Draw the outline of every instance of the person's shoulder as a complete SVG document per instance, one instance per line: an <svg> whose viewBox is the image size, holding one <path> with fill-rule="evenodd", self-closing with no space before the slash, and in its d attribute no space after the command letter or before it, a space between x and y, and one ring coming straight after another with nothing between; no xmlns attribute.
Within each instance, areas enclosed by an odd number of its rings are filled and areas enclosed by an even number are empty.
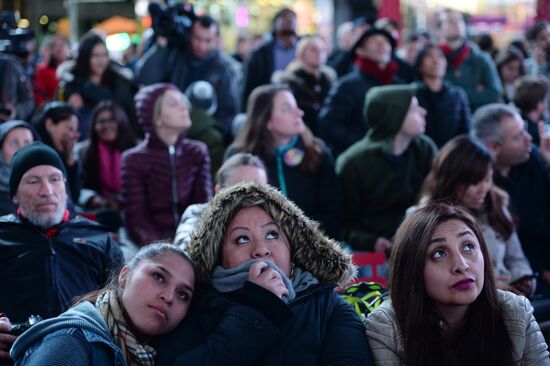
<svg viewBox="0 0 550 366"><path fill-rule="evenodd" d="M6 215L0 216L0 226L4 225L5 224L11 225L16 224L16 225L22 223L18 215L14 214L10 214Z"/></svg>
<svg viewBox="0 0 550 366"><path fill-rule="evenodd" d="M343 169L344 167L358 163L363 166L367 166L363 163L367 160L365 159L370 159L374 156L373 151L369 145L368 141L364 138L363 138L353 144L345 150L337 157L336 162L337 169Z"/></svg>
<svg viewBox="0 0 550 366"><path fill-rule="evenodd" d="M493 63L493 62L490 55L486 52L480 49L478 45L471 41L468 41L468 45L470 48L470 55L469 59L476 61L484 62Z"/></svg>
<svg viewBox="0 0 550 366"><path fill-rule="evenodd" d="M457 85L455 85L447 81L444 81L443 88L446 92L448 94L456 98L465 99L467 98L466 93L463 88Z"/></svg>
<svg viewBox="0 0 550 366"><path fill-rule="evenodd" d="M143 155L148 155L151 153L150 152L147 145L145 141L142 141L135 146L126 150L122 152L122 158L123 160L132 161L136 159L140 159L138 158Z"/></svg>
<svg viewBox="0 0 550 366"><path fill-rule="evenodd" d="M202 141L191 139L186 138L182 140L181 139L179 146L181 149L194 153L198 154L203 155L208 153L208 148L206 144Z"/></svg>
<svg viewBox="0 0 550 366"><path fill-rule="evenodd" d="M380 333L387 336L392 336L396 334L398 329L397 318L390 299L386 299L380 306L367 316L367 318L365 321L365 326L368 336L370 332L371 333Z"/></svg>
<svg viewBox="0 0 550 366"><path fill-rule="evenodd" d="M374 143L369 139L364 137L354 143L343 152L340 156L344 160L353 160L358 159L367 158L373 155L373 147L379 145Z"/></svg>
<svg viewBox="0 0 550 366"><path fill-rule="evenodd" d="M182 215L182 221L184 217L185 218L195 217L199 217L206 208L208 205L208 203L195 203L197 204L192 204L187 207Z"/></svg>
<svg viewBox="0 0 550 366"><path fill-rule="evenodd" d="M356 69L354 69L354 70L341 77L336 81L334 85L342 87L365 83L365 81L370 81L363 73Z"/></svg>
<svg viewBox="0 0 550 366"><path fill-rule="evenodd" d="M9 215L0 216L0 246L7 245L12 245L19 242L23 243L24 238L29 238L29 236L32 236L33 230L26 224L22 222L18 215L14 214L7 214Z"/></svg>
<svg viewBox="0 0 550 366"><path fill-rule="evenodd" d="M103 243L109 239L109 233L107 227L97 222L81 216L76 216L61 226L61 231L59 235L63 238L68 235L71 239L73 243L80 244L86 244L95 243L93 244Z"/></svg>
<svg viewBox="0 0 550 366"><path fill-rule="evenodd" d="M275 46L275 41L274 39L270 39L266 41L261 45L255 48L252 52L253 55L260 55L272 52Z"/></svg>
<svg viewBox="0 0 550 366"><path fill-rule="evenodd" d="M437 151L438 150L436 145L430 137L424 134L422 134L414 139L411 144L410 146L414 148L422 151L427 154L431 155L435 155Z"/></svg>
<svg viewBox="0 0 550 366"><path fill-rule="evenodd" d="M528 299L523 296L515 294L509 291L501 290L497 290L498 296L499 305L502 310L505 321L519 321L523 319L528 319L533 312L533 308Z"/></svg>

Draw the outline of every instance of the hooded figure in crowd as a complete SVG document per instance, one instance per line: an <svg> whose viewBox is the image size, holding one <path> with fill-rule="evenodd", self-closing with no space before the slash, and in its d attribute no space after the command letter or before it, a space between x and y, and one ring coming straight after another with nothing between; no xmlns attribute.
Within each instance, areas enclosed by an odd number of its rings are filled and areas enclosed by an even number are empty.
<svg viewBox="0 0 550 366"><path fill-rule="evenodd" d="M41 140L34 128L27 122L20 120L12 120L0 124L0 212L0 216L17 212L17 206L13 202L9 192L9 179L12 169L10 163L12 157L18 149L37 140Z"/></svg>
<svg viewBox="0 0 550 366"><path fill-rule="evenodd" d="M209 361L221 359L224 365L274 365L295 364L310 365L339 363L349 365L372 365L371 358L361 321L350 305L334 292L335 286L347 284L354 277L355 271L350 254L343 251L338 244L321 233L316 223L304 216L301 210L274 188L253 182L248 182L225 188L213 197L192 237L188 250L194 262L200 289L195 298L195 305L186 319L176 330L159 340L157 347L159 352L158 365L187 364L205 364L206 354ZM203 341L213 329L222 327L221 319L234 313L234 324L223 332L221 337L207 345L208 352L190 354L185 352Z"/></svg>
<svg viewBox="0 0 550 366"><path fill-rule="evenodd" d="M123 208L129 236L138 245L164 239L172 240L175 234L177 225L184 210L191 204L206 202L212 194L209 154L206 145L201 142L187 139L185 135L191 124L189 113L190 106L187 99L174 84L159 83L142 88L136 95L135 100L138 119L146 135L145 140L135 147L125 151L122 156L121 172Z"/></svg>
<svg viewBox="0 0 550 366"><path fill-rule="evenodd" d="M346 150L338 159L336 165L336 172L343 184L346 216L343 239L356 250L383 251L389 248L390 240L402 219L407 208L414 203L424 178L430 170L436 147L432 140L424 136L426 111L419 106L415 95L416 87L407 85L377 87L370 89L366 96L364 111L364 117L370 127L365 137Z"/></svg>

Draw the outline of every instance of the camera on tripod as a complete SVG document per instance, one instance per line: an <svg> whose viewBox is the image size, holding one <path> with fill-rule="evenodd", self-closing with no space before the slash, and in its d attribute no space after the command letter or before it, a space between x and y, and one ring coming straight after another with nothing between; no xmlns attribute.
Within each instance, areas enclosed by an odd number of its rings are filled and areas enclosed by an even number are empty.
<svg viewBox="0 0 550 366"><path fill-rule="evenodd" d="M182 2L166 6L156 3L150 3L148 9L152 19L152 27L156 35L167 37L169 46L184 47L188 45L190 37L190 32L192 24L196 17L192 4Z"/></svg>

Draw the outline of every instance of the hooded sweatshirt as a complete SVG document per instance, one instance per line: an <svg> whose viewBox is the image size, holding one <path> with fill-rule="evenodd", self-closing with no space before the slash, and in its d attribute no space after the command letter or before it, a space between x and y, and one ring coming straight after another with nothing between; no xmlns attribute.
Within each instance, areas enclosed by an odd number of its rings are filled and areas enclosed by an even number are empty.
<svg viewBox="0 0 550 366"><path fill-rule="evenodd" d="M4 163L2 155L0 152L0 216L17 212L17 205L13 204L12 198L9 192L9 178L11 174L11 166L5 162ZM20 120L12 120L0 124L0 149L3 147L4 141L9 133L16 128L22 127L30 130L35 141L40 140L40 138L34 128L27 122Z"/></svg>
<svg viewBox="0 0 550 366"><path fill-rule="evenodd" d="M10 352L10 356L16 361L16 365L35 364L41 360L47 360L49 365L62 364L69 365L84 364L109 366L107 365L122 366L126 365L121 350L113 341L106 324L100 314L90 302L85 301L57 317L40 322L28 330L16 340Z"/></svg>
<svg viewBox="0 0 550 366"><path fill-rule="evenodd" d="M399 157L392 154L391 149L395 136L400 130L416 90L412 84L405 86L388 86L372 88L366 95L364 110L364 117L370 127L365 137L353 145L338 158L336 165L336 173L341 178L345 194L346 226L344 230L344 240L355 249L372 251L377 238L382 236L390 240L402 219L407 208L414 203L423 180L430 170L436 147L432 140L423 135L414 138L404 152Z"/></svg>
<svg viewBox="0 0 550 366"><path fill-rule="evenodd" d="M189 354L183 355L190 347L208 336L213 329L220 331L222 319L240 310L237 319L243 324L224 329L216 343L211 345L207 360L215 360L220 354L225 356L223 365L314 365L325 364L372 365L369 348L365 340L364 327L349 304L333 291L336 284L343 285L355 277L355 268L351 261L351 255L341 249L338 243L324 235L318 228L318 224L306 217L299 208L273 187L260 185L254 182L247 182L226 188L215 195L202 215L200 223L193 233L188 251L195 265L197 277L201 287L194 300L195 305L183 324L170 334L158 341L156 348L160 357L156 365L205 364L205 358L190 358ZM227 227L240 209L257 206L265 210L288 239L291 261L296 266L290 279L307 271L317 279L318 283L297 290L295 298L286 303L264 288L249 282L240 289L230 292L219 292L210 285L215 267L220 264L223 244Z"/></svg>
<svg viewBox="0 0 550 366"><path fill-rule="evenodd" d="M153 123L155 104L158 98L168 90L178 90L173 84L159 83L141 89L135 97L138 120L146 135L145 140L135 147L124 152L122 156L121 172L123 207L125 218L125 225L131 237L138 245L157 240L165 239L172 240L179 220L184 210L191 204L206 202L212 195L209 154L206 145L201 142L187 139L184 133L180 134L174 145L167 146L156 133Z"/></svg>

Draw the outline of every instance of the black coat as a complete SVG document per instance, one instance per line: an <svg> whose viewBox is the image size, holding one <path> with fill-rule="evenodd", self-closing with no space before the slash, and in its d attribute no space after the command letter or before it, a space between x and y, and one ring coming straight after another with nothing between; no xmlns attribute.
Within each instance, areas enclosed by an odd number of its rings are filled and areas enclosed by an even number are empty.
<svg viewBox="0 0 550 366"><path fill-rule="evenodd" d="M322 72L318 78L302 69L297 69L292 75L280 80L288 84L297 102L298 106L304 113L303 120L313 133L314 135L318 135L317 126L318 115L321 108L333 82L328 73Z"/></svg>
<svg viewBox="0 0 550 366"><path fill-rule="evenodd" d="M274 54L275 40L272 40L262 45L253 51L249 59L244 68L244 85L241 100L242 103L240 111L245 112L248 98L251 92L258 86L266 84L270 84L272 75L274 71Z"/></svg>
<svg viewBox="0 0 550 366"><path fill-rule="evenodd" d="M533 149L527 162L512 167L507 178L501 175L496 170L494 173L494 183L509 194L512 214L517 221L517 232L525 254L535 272L550 271L550 190L549 169L545 165L537 148L533 144Z"/></svg>
<svg viewBox="0 0 550 366"><path fill-rule="evenodd" d="M462 88L444 82L441 92L433 92L423 83L419 83L416 95L418 100L419 105L426 109L427 113L426 118L426 127L425 134L431 138L439 148L454 137L461 134L467 134L470 128L471 114L468 100L466 94Z"/></svg>
<svg viewBox="0 0 550 366"><path fill-rule="evenodd" d="M15 215L0 217L0 286L2 293L0 297L0 311L6 313L12 322L20 322L25 320L31 315L39 315L44 318L54 317L67 310L75 296L80 296L99 288L105 284L112 269L119 269L122 263L122 254L117 243L112 240L103 227L89 220L79 217L72 219L57 226L59 233L49 237L37 227L26 220Z"/></svg>
<svg viewBox="0 0 550 366"><path fill-rule="evenodd" d="M155 347L158 354L156 365L271 365L275 366L286 365L357 365L368 366L373 364L362 322L349 304L333 291L334 285L314 285L304 291L297 294L295 300L286 305L274 295L263 288L247 282L244 288L231 293L222 294L212 289L207 289L196 299L192 310L183 323L171 333L158 339Z"/></svg>
<svg viewBox="0 0 550 366"><path fill-rule="evenodd" d="M333 84L325 101L325 103L319 114L317 126L318 130L318 136L326 142L336 157L350 146L364 136L367 130L367 126L363 119L363 108L366 94L369 89L380 84L374 77L368 75L357 69L346 75Z"/></svg>
<svg viewBox="0 0 550 366"><path fill-rule="evenodd" d="M58 100L67 101L71 95L78 93L83 98L84 106L79 111L79 131L81 134L80 141L84 140L89 137L89 132L93 108L102 101L113 101L120 105L126 113L132 129L137 136L144 136L137 122L133 99L137 89L133 82L120 72L118 66L112 65L108 69L109 75L105 77L105 84L97 85L88 80L77 78L68 73L66 76L67 80L62 80L58 89Z"/></svg>

